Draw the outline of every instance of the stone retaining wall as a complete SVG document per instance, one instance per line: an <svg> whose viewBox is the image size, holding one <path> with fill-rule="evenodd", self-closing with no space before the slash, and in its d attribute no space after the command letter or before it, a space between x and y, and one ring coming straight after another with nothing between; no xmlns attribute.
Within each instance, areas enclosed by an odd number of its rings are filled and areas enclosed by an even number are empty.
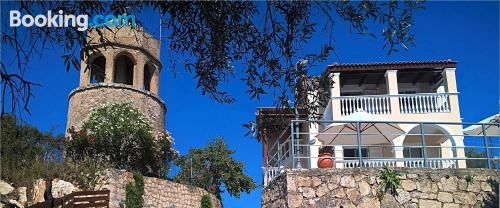
<svg viewBox="0 0 500 208"><path fill-rule="evenodd" d="M475 169L413 169L397 168L401 173L401 186L395 195L387 194L377 194L380 182L378 176L381 170L377 168L355 168L351 169L336 169L288 170L270 183L262 192L262 207L281 207L345 207L406 207L444 208L461 207L499 207L498 185L500 181L500 172L495 170Z"/></svg>
<svg viewBox="0 0 500 208"><path fill-rule="evenodd" d="M201 199L204 195L209 195L211 199L213 208L221 208L222 206L220 201L214 196L203 189L196 187L151 177L144 177L144 207L149 208L193 208L200 207ZM110 189L110 208L120 208L125 204L126 194L126 185L134 181L132 173L124 171L111 169L105 172L99 181L94 190Z"/></svg>

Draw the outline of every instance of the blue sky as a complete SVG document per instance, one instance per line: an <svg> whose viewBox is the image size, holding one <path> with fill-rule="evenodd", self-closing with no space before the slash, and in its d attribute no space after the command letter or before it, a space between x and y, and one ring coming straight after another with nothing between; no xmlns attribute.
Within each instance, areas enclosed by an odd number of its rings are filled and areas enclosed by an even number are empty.
<svg viewBox="0 0 500 208"><path fill-rule="evenodd" d="M346 24L339 23L335 31L335 45L339 58L333 56L327 61L313 69L316 73L324 69L326 65L335 62L357 62L450 59L458 61L457 76L461 114L465 121L470 122L478 121L499 111L499 2L427 2L427 9L416 13L413 30L416 36L415 42L417 46L388 56L386 51L381 49L383 42L381 37L373 38L368 36L350 35ZM250 174L259 185L262 179L261 158L261 145L251 138L243 136L246 132L242 124L254 119L255 107L272 105L272 98L266 96L259 102L250 100L243 83L236 79L224 86L238 101L233 104L219 104L202 95L200 90L195 89L196 83L192 74L178 69L175 79L168 63L167 48L163 45L161 59L164 65L160 80L160 96L167 102L166 127L173 135L176 143L174 147L184 154L190 147L199 147L205 145L208 139L223 136L230 147L236 151L235 158L244 162L246 174ZM66 122L68 99L68 93L78 86L78 72L74 70L66 72L60 55L47 50L42 57L34 57L26 75L29 80L43 85L34 89L35 98L30 102L31 116L25 115L25 121L44 130L53 129L55 133L63 133ZM239 200L224 195L224 207L260 207L260 188L249 194L243 194ZM326 37L319 32L309 44L309 48L319 47L319 42ZM159 34L154 27L158 23L152 18L146 18L145 24L150 24L151 32ZM8 62L9 50L1 52L3 60ZM6 18L2 18L2 23L6 24ZM381 34L376 29L374 34Z"/></svg>

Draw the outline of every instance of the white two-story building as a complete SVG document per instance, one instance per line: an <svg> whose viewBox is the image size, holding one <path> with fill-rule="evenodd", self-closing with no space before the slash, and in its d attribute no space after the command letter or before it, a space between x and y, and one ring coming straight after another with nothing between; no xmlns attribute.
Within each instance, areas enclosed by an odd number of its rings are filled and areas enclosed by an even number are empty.
<svg viewBox="0 0 500 208"><path fill-rule="evenodd" d="M322 118L316 122L311 122L306 109L300 109L294 112L272 108L257 108L257 123L258 135L263 145L263 162L266 173L286 168L297 168L297 162L300 168L316 168L320 146L332 146L336 168L384 166L405 167L465 168L465 160L458 160L465 157L463 146L462 126L457 124L461 122L455 73L457 62L450 60L422 61L342 64L336 63L327 66L325 76L332 81L329 89L323 89L316 92L329 93L330 100L327 105L321 109ZM293 120L298 121L291 125L282 124ZM281 117L280 123L272 120L277 116Z"/></svg>

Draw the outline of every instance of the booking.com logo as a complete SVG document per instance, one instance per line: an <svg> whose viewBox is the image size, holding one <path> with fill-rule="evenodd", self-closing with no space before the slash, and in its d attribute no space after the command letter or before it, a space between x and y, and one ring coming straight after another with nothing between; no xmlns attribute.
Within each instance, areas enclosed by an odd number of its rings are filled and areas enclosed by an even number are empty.
<svg viewBox="0 0 500 208"><path fill-rule="evenodd" d="M111 27L116 27L124 25L129 25L133 28L137 27L136 26L136 20L134 15L120 15L116 16L112 14L103 15L99 14L92 17L89 23L89 16L84 14L77 15L69 14L65 14L61 9L57 13L53 13L49 10L46 15L42 14L34 16L27 14L22 16L19 10L10 10L10 27L20 27L18 26L30 27L34 25L38 27L77 27L77 31L84 31L89 28L96 27L102 27L106 26Z"/></svg>

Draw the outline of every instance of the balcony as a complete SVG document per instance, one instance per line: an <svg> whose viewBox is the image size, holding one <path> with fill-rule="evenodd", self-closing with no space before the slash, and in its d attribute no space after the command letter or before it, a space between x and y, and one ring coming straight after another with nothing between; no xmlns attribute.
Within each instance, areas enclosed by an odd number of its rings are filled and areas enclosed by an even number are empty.
<svg viewBox="0 0 500 208"><path fill-rule="evenodd" d="M333 82L330 88L330 93L331 101L325 109L323 119L341 120L355 112L362 111L377 115L389 120L402 121L416 121L429 120L456 122L460 122L460 115L455 76L455 68L422 68L418 69L410 68L403 68L397 70L393 69L389 70L382 69L361 71L357 70L345 70L335 69L330 75Z"/></svg>
<svg viewBox="0 0 500 208"><path fill-rule="evenodd" d="M361 110L373 114L392 114L395 110L399 110L398 113L403 114L414 114L437 113L450 113L450 95L455 95L457 94L443 93L421 93L417 94L386 95L372 95L350 96L335 97L331 99L340 101L340 112L341 116L346 116ZM392 106L393 103L397 106Z"/></svg>

